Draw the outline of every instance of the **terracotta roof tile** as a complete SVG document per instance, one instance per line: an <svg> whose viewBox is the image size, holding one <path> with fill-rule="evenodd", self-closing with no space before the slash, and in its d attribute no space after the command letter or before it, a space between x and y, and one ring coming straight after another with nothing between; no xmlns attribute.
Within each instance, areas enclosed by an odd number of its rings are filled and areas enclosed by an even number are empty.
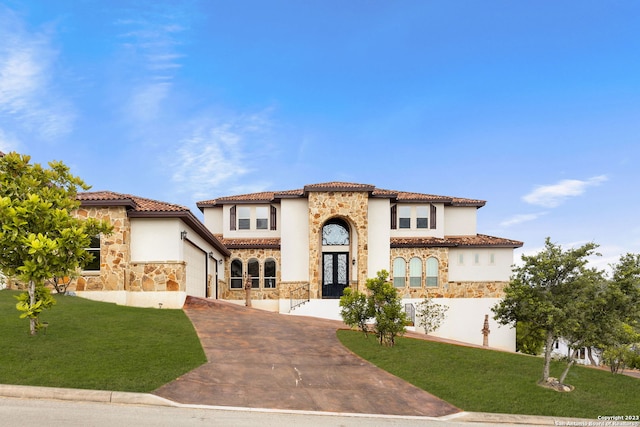
<svg viewBox="0 0 640 427"><path fill-rule="evenodd" d="M390 243L391 247L422 247L426 246L445 247L497 247L514 248L523 246L523 242L504 238L490 236L481 234L469 236L446 236L443 238L428 237L396 238L391 238Z"/></svg>
<svg viewBox="0 0 640 427"><path fill-rule="evenodd" d="M429 194L379 189L372 185L337 181L321 183L307 185L302 189L268 192L262 192L238 195L220 197L220 198L203 201L196 203L199 209L233 203L273 202L283 198L289 198L306 197L306 193L310 191L363 191L370 192L373 197L381 197L394 199L398 202L424 202L443 203L458 206L471 206L480 207L484 206L486 202L482 200L443 196Z"/></svg>
<svg viewBox="0 0 640 427"><path fill-rule="evenodd" d="M278 238L226 238L218 237L221 242L229 249L261 248L270 248L279 249L281 240Z"/></svg>
<svg viewBox="0 0 640 427"><path fill-rule="evenodd" d="M99 205L100 202L110 202L109 205L120 204L123 206L130 206L135 212L182 212L189 211L188 208L180 205L172 204L151 199L108 191L98 191L96 192L86 192L78 193L77 198L81 203L86 204Z"/></svg>

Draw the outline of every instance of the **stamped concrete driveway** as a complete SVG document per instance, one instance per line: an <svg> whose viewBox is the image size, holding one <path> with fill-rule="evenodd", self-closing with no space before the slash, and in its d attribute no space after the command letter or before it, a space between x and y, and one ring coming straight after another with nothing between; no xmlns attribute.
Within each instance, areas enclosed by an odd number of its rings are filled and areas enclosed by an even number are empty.
<svg viewBox="0 0 640 427"><path fill-rule="evenodd" d="M342 346L336 336L336 330L345 326L341 322L307 317L283 315L235 305L227 302L188 298L185 311L194 325L208 359L206 364L159 388L154 394L180 403L222 406L292 410L438 417L459 412L458 408L380 369L358 357Z"/></svg>

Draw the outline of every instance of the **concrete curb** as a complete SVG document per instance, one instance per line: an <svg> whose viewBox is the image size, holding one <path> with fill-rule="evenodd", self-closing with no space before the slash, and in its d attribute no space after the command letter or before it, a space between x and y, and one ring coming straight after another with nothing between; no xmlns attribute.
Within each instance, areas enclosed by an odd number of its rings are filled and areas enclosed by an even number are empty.
<svg viewBox="0 0 640 427"><path fill-rule="evenodd" d="M504 424L513 425L544 426L571 425L587 425L595 420L561 417L537 416L468 412L462 412L440 417L433 417L348 413L276 410L264 408L247 408L185 404L178 403L153 394L128 392L42 387L0 384L0 397L31 399L61 400L136 405L161 406L238 411L289 413L348 416L359 417L413 419L424 419L476 423L496 425Z"/></svg>
<svg viewBox="0 0 640 427"><path fill-rule="evenodd" d="M60 388L50 387L37 387L18 385L8 385L0 384L0 396L6 397L40 399L65 400L110 403L129 404L171 406L178 406L174 402L152 394L110 391Z"/></svg>

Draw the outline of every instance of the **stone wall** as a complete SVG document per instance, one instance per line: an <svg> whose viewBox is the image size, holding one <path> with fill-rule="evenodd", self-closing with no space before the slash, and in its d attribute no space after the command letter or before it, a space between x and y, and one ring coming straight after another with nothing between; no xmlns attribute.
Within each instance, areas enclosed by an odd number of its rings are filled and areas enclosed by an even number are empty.
<svg viewBox="0 0 640 427"><path fill-rule="evenodd" d="M157 291L186 291L186 262L172 262L158 263L152 262L144 263L140 262L131 264L128 273L128 283L127 290L135 292L140 291L150 292Z"/></svg>
<svg viewBox="0 0 640 427"><path fill-rule="evenodd" d="M358 270L356 282L351 281L351 286L364 291L368 273L366 267L368 263L368 192L346 192L336 191L334 192L310 192L308 196L309 214L309 258L310 274L311 298L321 298L320 288L321 284L322 252L322 227L329 219L336 218L344 219L350 226L351 239L352 245L350 257L356 259ZM353 247L353 233L357 234L357 248Z"/></svg>
<svg viewBox="0 0 640 427"><path fill-rule="evenodd" d="M279 249L267 248L250 248L246 249L237 249L231 250L231 255L225 267L225 277L229 278L228 284L226 281L218 281L218 298L228 300L245 300L246 296L244 289L230 289L231 277L231 262L235 259L240 259L243 264L243 274L247 273L247 264L250 259L257 259L260 266L260 288L252 288L251 295L252 300L275 300L279 299L282 293L281 282L281 253ZM264 266L264 262L268 259L274 259L276 263L276 288L263 288ZM288 293L284 293L285 297L288 297Z"/></svg>
<svg viewBox="0 0 640 427"><path fill-rule="evenodd" d="M130 222L124 207L81 207L74 213L78 217L84 219L91 217L109 222L113 227L113 232L110 236L101 235L100 272L85 272L75 280L75 289L79 291L101 290L126 290L127 271L130 260L130 235L131 231Z"/></svg>
<svg viewBox="0 0 640 427"><path fill-rule="evenodd" d="M393 260L398 257L402 257L407 262L405 275L406 279L404 288L397 288L399 293L404 297L409 298L423 298L427 296L431 298L500 298L504 297L504 289L508 282L488 282L484 281L452 282L448 281L448 275L449 253L448 248L392 248L390 263L392 270L390 273L390 279L394 277L393 266ZM414 257L420 258L423 262L421 287L409 287L409 260ZM438 286L434 287L429 287L425 286L426 273L426 260L430 257L434 257L438 259L439 270L438 275Z"/></svg>

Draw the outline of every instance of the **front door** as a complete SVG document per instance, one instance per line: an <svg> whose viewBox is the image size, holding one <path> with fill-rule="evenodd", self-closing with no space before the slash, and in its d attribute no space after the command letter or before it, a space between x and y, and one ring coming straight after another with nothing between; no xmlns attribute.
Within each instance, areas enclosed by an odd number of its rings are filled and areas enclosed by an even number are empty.
<svg viewBox="0 0 640 427"><path fill-rule="evenodd" d="M346 252L325 252L323 255L323 275L322 298L340 298L343 293L343 289L348 286L349 268L349 262L348 264L349 254Z"/></svg>

